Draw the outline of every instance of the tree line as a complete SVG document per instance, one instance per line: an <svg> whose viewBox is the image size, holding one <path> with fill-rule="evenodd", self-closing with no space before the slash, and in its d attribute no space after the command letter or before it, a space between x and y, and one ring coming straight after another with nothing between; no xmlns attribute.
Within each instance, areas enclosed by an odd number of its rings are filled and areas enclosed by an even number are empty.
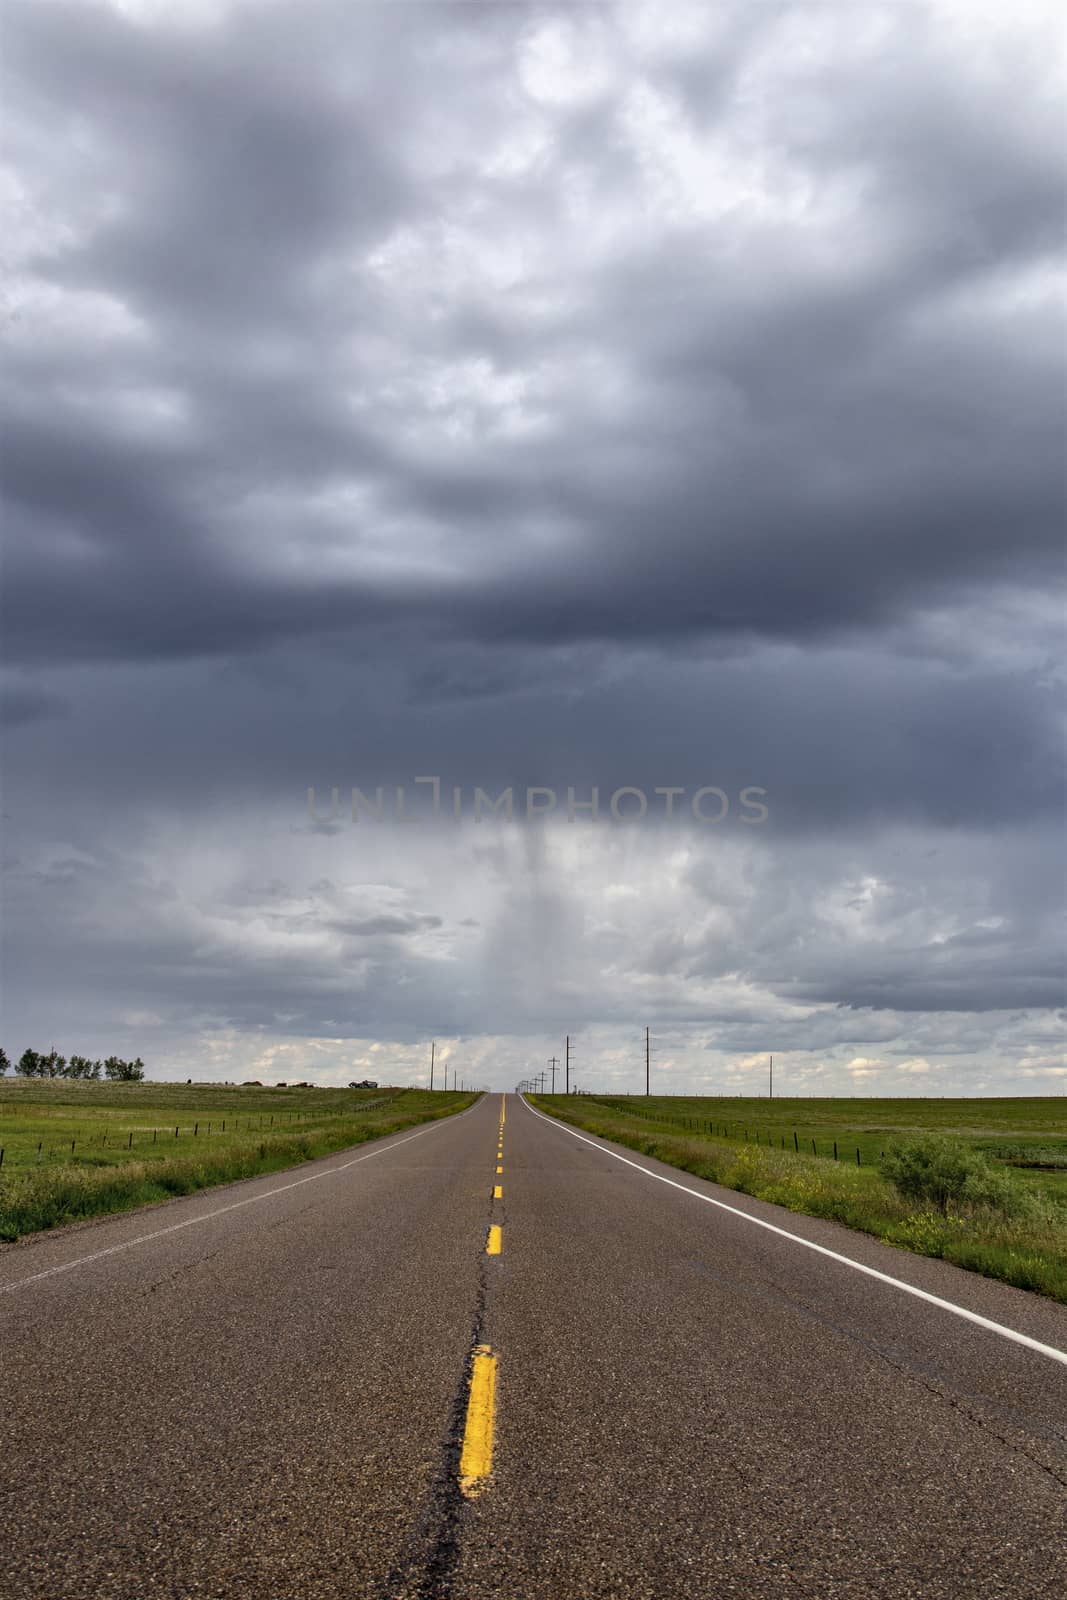
<svg viewBox="0 0 1067 1600"><path fill-rule="evenodd" d="M87 1080L144 1081L145 1069L140 1056L131 1062L113 1055L102 1060L74 1054L68 1058L58 1054L54 1047L46 1055L30 1048L24 1051L15 1067L16 1074L29 1078L62 1078ZM0 1046L0 1075L6 1074L10 1064L6 1051Z"/></svg>

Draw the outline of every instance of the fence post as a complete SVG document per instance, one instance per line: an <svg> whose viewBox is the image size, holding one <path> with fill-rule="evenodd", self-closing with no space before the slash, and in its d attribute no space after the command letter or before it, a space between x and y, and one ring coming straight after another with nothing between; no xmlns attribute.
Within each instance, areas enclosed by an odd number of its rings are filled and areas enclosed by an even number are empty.
<svg viewBox="0 0 1067 1600"><path fill-rule="evenodd" d="M194 1137L198 1137L198 1132L199 1124L197 1120L194 1124Z"/></svg>
<svg viewBox="0 0 1067 1600"><path fill-rule="evenodd" d="M860 1155L860 1151L857 1146L856 1153L856 1158L857 1166L861 1165Z"/></svg>
<svg viewBox="0 0 1067 1600"><path fill-rule="evenodd" d="M834 1140L833 1145L834 1158L836 1162L838 1159L838 1149L837 1142L838 1141Z"/></svg>
<svg viewBox="0 0 1067 1600"><path fill-rule="evenodd" d="M798 1153L799 1151L798 1138L796 1130L794 1130L794 1140L795 1152Z"/></svg>
<svg viewBox="0 0 1067 1600"><path fill-rule="evenodd" d="M817 1155L816 1144L814 1138L811 1140L812 1146L812 1151L813 1155Z"/></svg>
<svg viewBox="0 0 1067 1600"><path fill-rule="evenodd" d="M128 1149L132 1149L133 1131L131 1130L128 1137Z"/></svg>
<svg viewBox="0 0 1067 1600"><path fill-rule="evenodd" d="M0 1168L3 1164L4 1154L4 1148L0 1146Z"/></svg>

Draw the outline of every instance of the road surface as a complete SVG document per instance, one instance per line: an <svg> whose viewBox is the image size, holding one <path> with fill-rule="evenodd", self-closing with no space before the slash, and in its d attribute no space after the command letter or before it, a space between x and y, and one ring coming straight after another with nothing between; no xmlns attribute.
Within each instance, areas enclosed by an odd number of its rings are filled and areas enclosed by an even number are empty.
<svg viewBox="0 0 1067 1600"><path fill-rule="evenodd" d="M1067 1537L1067 1363L1067 1311L1035 1297L718 1188L542 1119L515 1096L489 1095L461 1116L306 1166L29 1241L0 1251L0 1456L4 1474L0 1595L11 1600L635 1600L862 1597L866 1600L1041 1600L1061 1593ZM856 1268L864 1265L949 1303L926 1300Z"/></svg>

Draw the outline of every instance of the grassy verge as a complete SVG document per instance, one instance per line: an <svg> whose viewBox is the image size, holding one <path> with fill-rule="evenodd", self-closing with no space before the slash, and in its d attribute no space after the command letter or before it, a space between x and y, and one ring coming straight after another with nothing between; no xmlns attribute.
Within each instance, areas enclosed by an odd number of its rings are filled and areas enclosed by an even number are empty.
<svg viewBox="0 0 1067 1600"><path fill-rule="evenodd" d="M596 1096L588 1097L601 1106L662 1130L694 1134L713 1134L724 1141L768 1145L824 1157L874 1167L891 1140L940 1133L959 1138L1014 1170L1028 1186L1067 1205L1067 1096L959 1098L751 1097Z"/></svg>
<svg viewBox="0 0 1067 1600"><path fill-rule="evenodd" d="M584 1097L530 1096L532 1104L563 1121L718 1184L804 1214L829 1218L915 1253L942 1258L957 1265L1067 1303L1067 1210L1053 1197L1028 1188L1027 1215L1010 1216L982 1207L946 1214L909 1203L874 1166L854 1165L764 1143L740 1142L702 1130L717 1125L712 1117L688 1119L702 1128L684 1131L640 1117L636 1109L621 1110Z"/></svg>
<svg viewBox="0 0 1067 1600"><path fill-rule="evenodd" d="M461 1111L474 1102L473 1094L401 1090L327 1098L315 1105L315 1090L287 1108L295 1120L282 1124L280 1112L266 1111L239 1097L245 1092L228 1087L228 1095L176 1095L175 1086L143 1086L150 1093L140 1098L128 1091L118 1097L107 1085L81 1085L101 1092L71 1101L68 1090L39 1085L36 1099L19 1093L12 1112L10 1095L4 1097L1 1134L15 1158L0 1168L0 1240L11 1242L23 1235L94 1216L124 1211L219 1184L274 1172ZM40 1163L34 1158L40 1125L52 1118L52 1158ZM157 1122L168 1124L168 1143L149 1140ZM101 1124L114 1135L114 1145L101 1144ZM210 1121L214 1130L209 1136L191 1130ZM207 1105L215 1117L197 1116ZM129 1132L141 1135L128 1144Z"/></svg>

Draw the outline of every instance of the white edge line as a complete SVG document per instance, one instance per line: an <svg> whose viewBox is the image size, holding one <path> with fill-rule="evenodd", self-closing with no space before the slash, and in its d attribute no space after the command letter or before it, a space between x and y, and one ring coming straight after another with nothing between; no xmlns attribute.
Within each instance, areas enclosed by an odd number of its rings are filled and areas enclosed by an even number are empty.
<svg viewBox="0 0 1067 1600"><path fill-rule="evenodd" d="M42 1280L198 1224L211 1220L227 1213L262 1201L325 1177L329 1177L398 1147L436 1128L460 1120L476 1108L477 1102L462 1112L438 1118L415 1132L337 1166L324 1169L257 1195L215 1209L209 1212L55 1266L9 1284L0 1285L0 1294L10 1293ZM104 1216L100 1220L115 1221L117 1216Z"/></svg>
<svg viewBox="0 0 1067 1600"><path fill-rule="evenodd" d="M651 1170L611 1149L602 1141L580 1133L558 1120L538 1112L520 1095L523 1104L528 1111L551 1126L574 1137L651 1178L842 1264L912 1296L916 1297L1062 1364L1067 1366L1067 1352L1051 1346L814 1242Z"/></svg>

